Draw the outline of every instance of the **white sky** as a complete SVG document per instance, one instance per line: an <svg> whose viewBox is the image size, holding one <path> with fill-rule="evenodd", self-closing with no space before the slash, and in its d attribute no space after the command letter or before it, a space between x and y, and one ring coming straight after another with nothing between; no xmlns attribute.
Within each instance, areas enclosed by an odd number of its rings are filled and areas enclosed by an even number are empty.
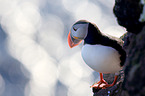
<svg viewBox="0 0 145 96"><path fill-rule="evenodd" d="M53 0L0 0L0 21L1 25L7 36L6 43L8 55L19 61L21 66L23 66L26 68L21 67L21 70L26 78L29 78L29 81L25 84L25 88L20 91L16 91L17 89L21 89L22 85L11 83L4 78L3 75L0 75L0 92L1 96L20 96L19 93L22 96L57 96L59 91L60 96L92 96L92 91L90 87L97 79L93 74L94 71L87 66L84 62L81 57L80 48L76 47L72 49L69 48L67 42L67 35L70 28L75 21L82 19L86 19L96 24L103 33L109 34L114 36L119 37L125 32L125 29L119 26L118 25L115 17L114 17L112 9L114 4L114 0ZM64 90L60 88L62 87L58 84L58 80L63 86ZM24 71L27 70L30 74L30 76ZM11 75L11 73L8 74Z"/></svg>

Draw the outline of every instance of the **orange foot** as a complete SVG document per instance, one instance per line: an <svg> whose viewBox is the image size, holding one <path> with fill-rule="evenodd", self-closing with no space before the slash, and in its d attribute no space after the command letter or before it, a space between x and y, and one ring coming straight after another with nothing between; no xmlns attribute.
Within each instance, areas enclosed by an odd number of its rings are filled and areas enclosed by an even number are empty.
<svg viewBox="0 0 145 96"><path fill-rule="evenodd" d="M94 83L91 87L91 88L100 89L105 89L105 85L107 87L110 85L103 79L99 81L100 82Z"/></svg>
<svg viewBox="0 0 145 96"><path fill-rule="evenodd" d="M114 86L116 84L117 78L119 76L115 76L114 82L112 84L108 84L103 78L103 74L101 72L100 74L100 81L96 83L94 83L91 87L91 88L100 89L106 89L108 87Z"/></svg>

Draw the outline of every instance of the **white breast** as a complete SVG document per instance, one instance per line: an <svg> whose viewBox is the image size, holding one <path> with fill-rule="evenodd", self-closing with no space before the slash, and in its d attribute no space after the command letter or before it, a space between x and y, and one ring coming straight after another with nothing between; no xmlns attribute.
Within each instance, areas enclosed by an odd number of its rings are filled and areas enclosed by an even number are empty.
<svg viewBox="0 0 145 96"><path fill-rule="evenodd" d="M87 65L93 69L94 70L98 72L105 73L115 73L119 71L121 69L120 64L121 60L120 62L120 55L114 48L100 45L93 45L85 44L82 49L82 56Z"/></svg>

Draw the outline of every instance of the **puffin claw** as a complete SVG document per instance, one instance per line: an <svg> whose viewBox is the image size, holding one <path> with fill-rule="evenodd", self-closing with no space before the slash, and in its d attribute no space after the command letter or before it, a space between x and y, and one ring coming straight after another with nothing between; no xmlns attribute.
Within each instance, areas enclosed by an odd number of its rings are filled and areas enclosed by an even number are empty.
<svg viewBox="0 0 145 96"><path fill-rule="evenodd" d="M109 85L104 79L100 81L96 83L95 83L91 86L89 87L97 89L101 89L108 85Z"/></svg>
<svg viewBox="0 0 145 96"><path fill-rule="evenodd" d="M100 89L106 89L107 88L115 85L117 81L118 76L115 76L115 78L112 84L108 84L102 77L102 73L100 74L101 78L99 82L95 83L91 86L91 88Z"/></svg>

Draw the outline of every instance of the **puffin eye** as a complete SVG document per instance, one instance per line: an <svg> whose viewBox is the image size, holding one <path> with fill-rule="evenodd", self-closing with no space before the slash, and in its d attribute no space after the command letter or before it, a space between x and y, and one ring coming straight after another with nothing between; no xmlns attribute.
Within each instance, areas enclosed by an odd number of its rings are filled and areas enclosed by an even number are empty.
<svg viewBox="0 0 145 96"><path fill-rule="evenodd" d="M77 29L73 27L73 30L76 31L77 31Z"/></svg>

